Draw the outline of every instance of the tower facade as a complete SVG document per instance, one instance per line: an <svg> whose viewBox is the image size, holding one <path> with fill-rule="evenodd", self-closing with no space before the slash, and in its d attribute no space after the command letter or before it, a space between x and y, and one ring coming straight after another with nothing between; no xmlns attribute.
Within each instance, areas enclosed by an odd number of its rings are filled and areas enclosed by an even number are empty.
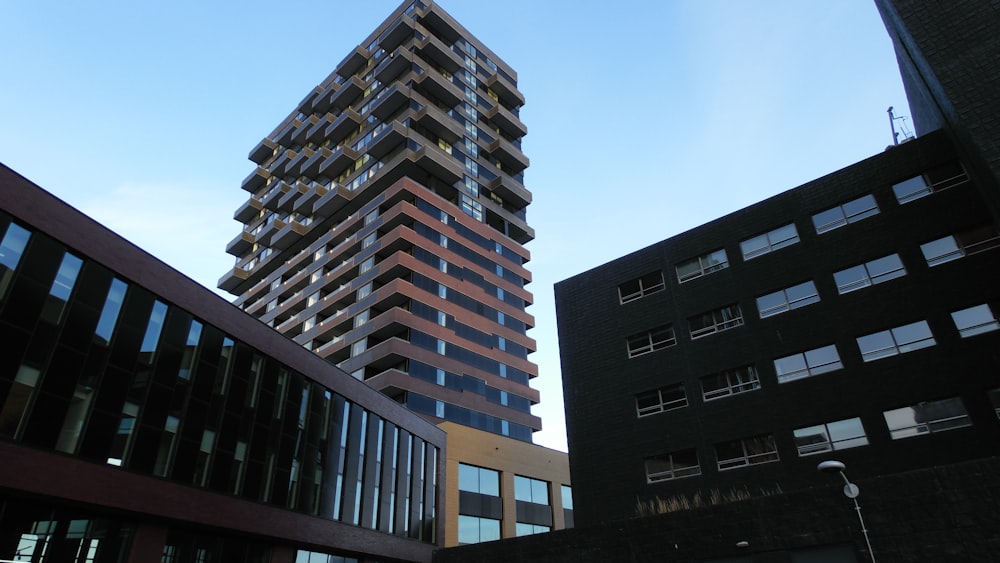
<svg viewBox="0 0 1000 563"><path fill-rule="evenodd" d="M235 267L219 280L219 287L237 296L235 304L319 355L433 421L446 420L529 442L541 424L529 411L539 394L528 385L538 368L527 359L536 346L526 334L534 319L524 311L530 302L527 242L535 236L524 215L532 197L522 183L528 162L520 147L526 128L517 115L525 99L518 90L516 73L437 5L417 0L401 5L279 124L248 156L258 165L241 185L251 196L233 215L244 227L226 249L237 258Z"/></svg>

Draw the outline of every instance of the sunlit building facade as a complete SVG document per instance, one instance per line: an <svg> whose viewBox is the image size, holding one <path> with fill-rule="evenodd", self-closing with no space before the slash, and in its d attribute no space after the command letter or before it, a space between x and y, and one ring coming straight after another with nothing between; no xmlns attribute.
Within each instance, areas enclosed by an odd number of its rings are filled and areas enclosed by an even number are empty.
<svg viewBox="0 0 1000 563"><path fill-rule="evenodd" d="M178 563L191 561L294 562L430 561L434 546L441 545L445 436L439 429L272 330L6 168L0 167L0 325L4 344L0 364L0 559L40 563L69 561Z"/></svg>
<svg viewBox="0 0 1000 563"><path fill-rule="evenodd" d="M336 66L248 156L258 165L242 184L250 197L234 214L244 227L227 247L237 264L218 284L238 297L235 304L300 344L432 421L449 421L527 442L542 423L529 410L540 398L530 384L538 369L528 358L536 343L526 334L534 319L525 311L530 302L527 242L535 236L524 215L532 196L522 183L528 160L519 147L527 129L517 115L524 99L517 87L517 73L438 6L418 0L404 3Z"/></svg>

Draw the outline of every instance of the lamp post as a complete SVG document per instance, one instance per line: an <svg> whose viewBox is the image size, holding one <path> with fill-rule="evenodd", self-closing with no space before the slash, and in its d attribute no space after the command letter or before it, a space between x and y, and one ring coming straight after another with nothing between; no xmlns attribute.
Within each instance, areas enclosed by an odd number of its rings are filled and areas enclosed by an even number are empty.
<svg viewBox="0 0 1000 563"><path fill-rule="evenodd" d="M846 467L843 462L832 460L828 460L818 464L817 469L822 472L839 474L845 483L843 490L844 495L852 500L854 504L872 563L877 563L869 538L867 529L863 519L860 506L857 499L860 493L859 487L855 484L850 482L844 472Z"/></svg>

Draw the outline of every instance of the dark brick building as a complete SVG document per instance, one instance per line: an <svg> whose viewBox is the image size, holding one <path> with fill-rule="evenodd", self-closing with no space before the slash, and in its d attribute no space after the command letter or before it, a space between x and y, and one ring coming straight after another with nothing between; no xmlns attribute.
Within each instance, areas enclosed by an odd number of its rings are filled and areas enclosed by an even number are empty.
<svg viewBox="0 0 1000 563"><path fill-rule="evenodd" d="M900 475L911 471L991 458L1000 454L1000 360L996 352L1000 339L1000 238L998 234L1000 47L995 31L1000 21L996 8L972 2L877 1L896 48L920 137L846 168L555 285L577 525L583 526L636 516L648 501L711 495L785 493L817 487L826 478L815 471L819 460L843 460L853 478Z"/></svg>

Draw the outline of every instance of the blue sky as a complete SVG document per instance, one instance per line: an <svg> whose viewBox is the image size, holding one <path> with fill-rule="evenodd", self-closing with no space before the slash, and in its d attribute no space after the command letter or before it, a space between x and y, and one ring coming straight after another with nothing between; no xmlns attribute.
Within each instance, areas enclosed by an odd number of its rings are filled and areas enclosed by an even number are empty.
<svg viewBox="0 0 1000 563"><path fill-rule="evenodd" d="M527 216L538 237L528 245L532 258L536 351L542 403L534 409L545 425L535 442L565 451L561 383L552 284L882 151L892 141L885 109L895 105L897 115L909 115L892 48L872 0L732 0L506 1L440 0L440 4L519 73L519 87L528 101L520 115L530 130L522 146L532 163L524 181L535 197ZM0 36L0 161L211 289L234 262L223 250L240 229L231 214L247 198L240 181L254 169L246 155L276 124L399 4L394 0L285 2L119 1L88 2L0 0L6 28Z"/></svg>

